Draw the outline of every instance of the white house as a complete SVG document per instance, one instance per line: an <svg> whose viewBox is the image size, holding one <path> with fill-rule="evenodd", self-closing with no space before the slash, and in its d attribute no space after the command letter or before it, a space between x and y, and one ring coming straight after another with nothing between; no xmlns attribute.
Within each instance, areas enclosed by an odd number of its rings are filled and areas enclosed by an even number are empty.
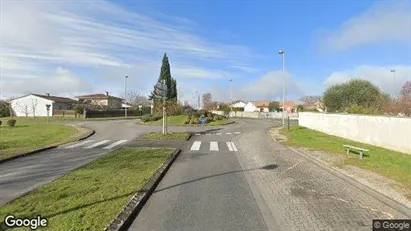
<svg viewBox="0 0 411 231"><path fill-rule="evenodd" d="M53 116L53 111L58 110L73 110L73 104L79 103L73 99L67 98L54 96L50 96L49 94L44 95L34 94L31 94L23 96L10 100L11 106L14 114L19 117L20 116L34 117L35 116L47 116L47 109L46 105L50 105L49 112L49 116Z"/></svg>
<svg viewBox="0 0 411 231"><path fill-rule="evenodd" d="M246 112L256 112L254 111L261 112L269 112L269 102L267 101L252 101L254 102L249 102L245 105L244 110Z"/></svg>
<svg viewBox="0 0 411 231"><path fill-rule="evenodd" d="M237 101L231 105L233 109L234 108L244 108L247 104L245 102L241 101Z"/></svg>

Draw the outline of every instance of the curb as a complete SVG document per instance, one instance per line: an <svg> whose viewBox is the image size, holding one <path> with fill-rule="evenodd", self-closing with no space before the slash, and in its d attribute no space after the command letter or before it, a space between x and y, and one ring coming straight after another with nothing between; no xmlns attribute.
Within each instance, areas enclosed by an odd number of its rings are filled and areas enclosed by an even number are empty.
<svg viewBox="0 0 411 231"><path fill-rule="evenodd" d="M352 177L331 167L325 163L314 158L295 149L290 147L285 147L288 149L313 162L337 177L353 185L362 191L375 198L385 204L391 207L396 209L408 217L411 217L411 208L410 208L398 201L388 196L383 194L364 184Z"/></svg>
<svg viewBox="0 0 411 231"><path fill-rule="evenodd" d="M37 149L34 150L26 153L14 156L0 160L0 164L13 160L24 157L32 155L37 154L44 151L56 148L62 144L58 145L54 145L41 148ZM89 134L88 134L85 136L74 141L72 142L80 141L88 138L95 134L95 130L91 130L93 131Z"/></svg>
<svg viewBox="0 0 411 231"><path fill-rule="evenodd" d="M198 124L183 124L181 125L169 125L166 127L202 127L202 126L202 125ZM204 125L203 126L207 127L213 127L224 126L232 124L236 123L234 122L236 121L232 121L225 124L221 125ZM161 125L154 125L141 122L137 122L137 124L141 125L150 126L163 126Z"/></svg>
<svg viewBox="0 0 411 231"><path fill-rule="evenodd" d="M117 216L106 228L105 231L121 231L125 230L130 227L132 223L142 209L145 204L153 193L155 189L162 179L172 164L181 152L181 149L176 149L172 155L162 165L151 178L132 198L126 206Z"/></svg>
<svg viewBox="0 0 411 231"><path fill-rule="evenodd" d="M356 187L362 191L375 198L385 204L391 207L396 209L408 217L411 217L411 209L400 202L381 193L362 183L350 176L331 167L327 164L297 150L291 147L284 147L316 164L320 167L337 177ZM267 134L270 138L277 142L274 138Z"/></svg>

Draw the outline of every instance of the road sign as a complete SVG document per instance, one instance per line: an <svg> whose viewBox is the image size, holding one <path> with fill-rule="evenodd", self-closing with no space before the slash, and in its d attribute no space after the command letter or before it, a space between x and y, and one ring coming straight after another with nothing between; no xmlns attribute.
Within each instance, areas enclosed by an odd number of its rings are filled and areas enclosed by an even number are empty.
<svg viewBox="0 0 411 231"><path fill-rule="evenodd" d="M162 83L158 82L157 84L156 82L155 88L160 90L163 91L167 91L167 85L166 85Z"/></svg>
<svg viewBox="0 0 411 231"><path fill-rule="evenodd" d="M205 124L206 123L206 119L204 118L200 118L200 122L201 124Z"/></svg>
<svg viewBox="0 0 411 231"><path fill-rule="evenodd" d="M159 89L155 89L154 94L157 96L161 97L166 96L167 92L168 91L164 91Z"/></svg>

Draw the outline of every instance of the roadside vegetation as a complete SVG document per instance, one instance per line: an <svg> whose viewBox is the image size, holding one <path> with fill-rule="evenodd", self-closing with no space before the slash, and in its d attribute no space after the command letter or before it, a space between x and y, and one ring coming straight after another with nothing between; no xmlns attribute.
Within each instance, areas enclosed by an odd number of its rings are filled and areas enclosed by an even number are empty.
<svg viewBox="0 0 411 231"><path fill-rule="evenodd" d="M8 214L12 214L18 217L35 217L40 214L44 217L48 218L48 229L57 230L72 230L75 223L75 230L103 230L117 215L123 209L134 194L144 186L157 170L171 155L175 149L153 148L125 148L110 153L104 157L67 174L51 183L41 187L21 198L15 201L6 204L0 207L0 217L4 218ZM0 223L0 230L6 230L4 223ZM19 228L12 230L28 230Z"/></svg>
<svg viewBox="0 0 411 231"><path fill-rule="evenodd" d="M190 134L186 132L169 132L166 134L162 134L162 132L153 132L149 133L140 138L140 139L145 140L179 140L184 141L188 138Z"/></svg>
<svg viewBox="0 0 411 231"><path fill-rule="evenodd" d="M25 153L43 147L50 146L73 141L77 138L78 130L73 127L61 124L48 124L42 121L43 120L20 118L7 119L0 118L1 123L0 130L0 160Z"/></svg>
<svg viewBox="0 0 411 231"><path fill-rule="evenodd" d="M287 141L285 141L286 146L304 147L337 155L344 159L343 164L348 165L355 166L378 173L404 185L408 191L407 198L411 199L411 155L406 154L354 141L330 135L303 127L292 126L289 132L287 128L282 128L281 133L287 137ZM351 153L347 155L342 145L346 144L367 149L370 151L365 153L362 160L359 159L359 154Z"/></svg>

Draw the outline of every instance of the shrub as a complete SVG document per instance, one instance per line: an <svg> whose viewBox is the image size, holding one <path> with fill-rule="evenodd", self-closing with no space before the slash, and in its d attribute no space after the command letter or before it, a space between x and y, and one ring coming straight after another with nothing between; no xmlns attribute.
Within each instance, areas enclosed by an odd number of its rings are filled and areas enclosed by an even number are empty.
<svg viewBox="0 0 411 231"><path fill-rule="evenodd" d="M7 122L8 126L10 127L14 127L16 123L16 120L14 119L9 119Z"/></svg>
<svg viewBox="0 0 411 231"><path fill-rule="evenodd" d="M82 115L84 112L84 106L80 104L78 104L74 107L74 111L79 114Z"/></svg>
<svg viewBox="0 0 411 231"><path fill-rule="evenodd" d="M378 114L378 110L373 108L368 108L356 105L357 104L352 104L345 110L349 113L354 114Z"/></svg>
<svg viewBox="0 0 411 231"><path fill-rule="evenodd" d="M198 124L199 122L199 118L197 117L192 117L190 121L190 124Z"/></svg>
<svg viewBox="0 0 411 231"><path fill-rule="evenodd" d="M10 111L9 104L6 102L0 100L0 117L9 117L10 115Z"/></svg>
<svg viewBox="0 0 411 231"><path fill-rule="evenodd" d="M213 117L210 115L210 116L206 118L206 123L209 123L214 121Z"/></svg>
<svg viewBox="0 0 411 231"><path fill-rule="evenodd" d="M189 124L191 120L191 117L189 116L187 116L185 120L184 119L183 124Z"/></svg>
<svg viewBox="0 0 411 231"><path fill-rule="evenodd" d="M2 121L0 119L0 127L2 125Z"/></svg>

